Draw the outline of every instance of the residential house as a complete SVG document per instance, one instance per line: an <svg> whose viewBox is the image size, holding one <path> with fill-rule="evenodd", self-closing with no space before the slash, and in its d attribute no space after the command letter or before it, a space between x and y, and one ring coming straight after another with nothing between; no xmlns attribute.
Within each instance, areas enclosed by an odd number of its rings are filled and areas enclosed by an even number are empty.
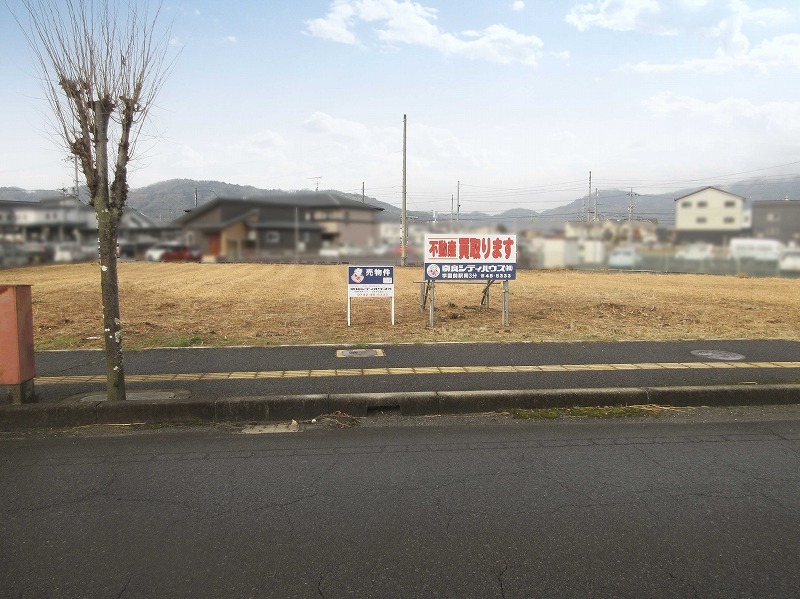
<svg viewBox="0 0 800 599"><path fill-rule="evenodd" d="M726 246L730 239L742 235L745 227L745 198L741 196L709 186L676 199L675 242L680 243L705 242Z"/></svg>
<svg viewBox="0 0 800 599"><path fill-rule="evenodd" d="M199 246L204 255L235 260L256 260L303 254L318 254L322 248L339 249L345 247L369 248L378 245L379 233L375 215L381 209L351 199L337 192L298 192L277 194L252 199L232 198L218 198L190 211L175 222L181 227L184 240L188 243Z"/></svg>
<svg viewBox="0 0 800 599"><path fill-rule="evenodd" d="M800 246L800 200L787 200L761 200L752 202L752 231L753 237L760 238L775 239L787 245Z"/></svg>
<svg viewBox="0 0 800 599"><path fill-rule="evenodd" d="M0 201L0 236L7 241L22 243L33 242L49 245L68 243L78 245L97 246L97 229L95 209L71 196L65 196L35 202L23 201ZM130 208L125 208L118 231L119 243L130 247L132 253L137 247L146 248L165 234L163 228L156 227L151 220L139 212Z"/></svg>

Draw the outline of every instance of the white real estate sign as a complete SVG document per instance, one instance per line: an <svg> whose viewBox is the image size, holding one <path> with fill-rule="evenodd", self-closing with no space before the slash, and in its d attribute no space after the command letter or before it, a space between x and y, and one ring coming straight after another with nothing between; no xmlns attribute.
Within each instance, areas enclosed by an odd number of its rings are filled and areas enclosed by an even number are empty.
<svg viewBox="0 0 800 599"><path fill-rule="evenodd" d="M394 266L348 266L348 292L347 317L348 327L351 323L351 298L391 298L391 323L395 325Z"/></svg>

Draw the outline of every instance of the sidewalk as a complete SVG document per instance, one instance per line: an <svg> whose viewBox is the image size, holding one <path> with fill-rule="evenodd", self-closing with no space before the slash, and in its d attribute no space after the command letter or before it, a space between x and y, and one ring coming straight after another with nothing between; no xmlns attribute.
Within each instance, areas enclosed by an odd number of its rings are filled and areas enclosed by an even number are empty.
<svg viewBox="0 0 800 599"><path fill-rule="evenodd" d="M800 404L800 342L759 341L497 344L376 345L374 349L342 349L332 346L249 348L208 348L160 349L126 353L127 402L106 403L101 351L45 352L37 355L36 404L0 405L0 430L121 423L153 423L272 422L309 419L338 411L360 418L379 411L409 416L478 413L517 409L605 405L714 406Z"/></svg>

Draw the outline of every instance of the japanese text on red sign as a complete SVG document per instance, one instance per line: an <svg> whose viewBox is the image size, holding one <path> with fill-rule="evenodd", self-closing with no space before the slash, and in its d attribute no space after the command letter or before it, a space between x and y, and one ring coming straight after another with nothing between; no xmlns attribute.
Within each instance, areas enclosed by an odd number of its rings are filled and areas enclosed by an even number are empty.
<svg viewBox="0 0 800 599"><path fill-rule="evenodd" d="M431 259L466 260L508 260L512 258L515 243L515 239L511 237L492 237L462 237L446 239L428 239L427 256Z"/></svg>

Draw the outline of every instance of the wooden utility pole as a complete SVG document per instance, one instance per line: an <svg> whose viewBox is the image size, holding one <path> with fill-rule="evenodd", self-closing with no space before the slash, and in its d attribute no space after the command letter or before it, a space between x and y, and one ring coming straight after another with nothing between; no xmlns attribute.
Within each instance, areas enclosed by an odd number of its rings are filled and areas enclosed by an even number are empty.
<svg viewBox="0 0 800 599"><path fill-rule="evenodd" d="M456 212L456 219L457 223L460 222L460 181L458 181L457 184L457 191Z"/></svg>
<svg viewBox="0 0 800 599"><path fill-rule="evenodd" d="M628 219L628 223L630 223L632 218L632 214L635 208L635 202L634 197L640 195L633 192L632 187L630 190L629 196Z"/></svg>
<svg viewBox="0 0 800 599"><path fill-rule="evenodd" d="M294 216L295 240L295 263L299 263L299 248L300 244L299 221L299 207L295 206L294 212L295 212Z"/></svg>
<svg viewBox="0 0 800 599"><path fill-rule="evenodd" d="M598 208L599 194L599 190L595 188L595 193L594 214L594 222L598 221Z"/></svg>
<svg viewBox="0 0 800 599"><path fill-rule="evenodd" d="M407 213L407 172L406 168L407 162L407 115L404 114L403 121L403 160L402 183L402 204L401 225L402 231L401 238L401 266L407 266L407 250L408 236Z"/></svg>

